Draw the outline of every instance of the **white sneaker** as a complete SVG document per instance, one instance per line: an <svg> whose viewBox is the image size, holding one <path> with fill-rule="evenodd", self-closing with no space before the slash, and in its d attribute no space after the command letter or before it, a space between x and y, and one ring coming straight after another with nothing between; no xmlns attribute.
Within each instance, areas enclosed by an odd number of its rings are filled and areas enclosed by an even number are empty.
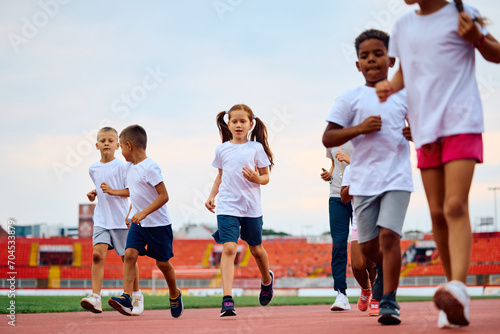
<svg viewBox="0 0 500 334"><path fill-rule="evenodd" d="M440 286L436 291L433 298L435 305L444 312L448 321L452 325L465 326L469 324L469 308L470 298L467 292L465 284L459 281L451 281L444 285ZM438 321L438 326L440 325L440 321Z"/></svg>
<svg viewBox="0 0 500 334"><path fill-rule="evenodd" d="M338 294L335 301L332 305L330 309L332 310L330 311L340 311L347 310L351 309L351 307L348 299L347 296L338 291Z"/></svg>
<svg viewBox="0 0 500 334"><path fill-rule="evenodd" d="M134 316L138 316L138 315L142 314L142 313L144 309L144 299L142 294L138 295L133 295L132 298L133 309L131 314Z"/></svg>
<svg viewBox="0 0 500 334"><path fill-rule="evenodd" d="M445 312L442 309L439 313L438 320L438 328L442 328L440 329L447 328L459 328L462 326L451 324L449 322Z"/></svg>
<svg viewBox="0 0 500 334"><path fill-rule="evenodd" d="M102 313L102 304L100 296L97 295L92 293L88 296L82 299L81 302L81 306L85 309L91 312L96 313Z"/></svg>

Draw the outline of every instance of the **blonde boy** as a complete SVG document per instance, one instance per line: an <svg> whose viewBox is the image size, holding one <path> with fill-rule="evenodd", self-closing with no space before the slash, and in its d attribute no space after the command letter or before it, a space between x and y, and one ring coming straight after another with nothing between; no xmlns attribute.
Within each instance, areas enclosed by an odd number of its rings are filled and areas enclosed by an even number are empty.
<svg viewBox="0 0 500 334"><path fill-rule="evenodd" d="M129 192L125 185L125 163L114 156L115 152L119 147L117 131L110 127L105 127L98 131L96 147L101 152L101 159L89 167L89 174L96 187L86 195L92 203L98 197L98 201L94 213L93 246L92 279L92 293L81 300L81 307L94 313L102 313L102 306L100 294L104 273L104 265L108 249L115 249L118 255L124 258L126 241L128 230L125 219L129 206L128 200ZM143 296L139 289L138 269L133 283L134 315L140 315L143 310Z"/></svg>

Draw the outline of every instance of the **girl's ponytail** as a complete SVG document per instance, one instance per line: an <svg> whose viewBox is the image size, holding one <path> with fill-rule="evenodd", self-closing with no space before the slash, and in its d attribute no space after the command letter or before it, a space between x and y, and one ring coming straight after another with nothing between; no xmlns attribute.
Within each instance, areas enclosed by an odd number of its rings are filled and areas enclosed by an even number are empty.
<svg viewBox="0 0 500 334"><path fill-rule="evenodd" d="M455 5L459 13L463 12L464 10L464 8L462 0L454 0ZM481 17L472 18L474 19L472 20L478 23L483 27L487 24L487 19Z"/></svg>
<svg viewBox="0 0 500 334"><path fill-rule="evenodd" d="M227 111L223 111L218 114L216 119L217 121L217 127L218 125L220 135L223 143L232 139L232 135L227 124L224 120L224 117Z"/></svg>
<svg viewBox="0 0 500 334"><path fill-rule="evenodd" d="M257 117L253 119L255 120L255 124L254 128L251 133L250 138L250 140L259 142L261 143L266 154L267 155L270 162L270 170L274 164L273 159L273 153L271 152L267 138L268 136L267 129L263 122Z"/></svg>

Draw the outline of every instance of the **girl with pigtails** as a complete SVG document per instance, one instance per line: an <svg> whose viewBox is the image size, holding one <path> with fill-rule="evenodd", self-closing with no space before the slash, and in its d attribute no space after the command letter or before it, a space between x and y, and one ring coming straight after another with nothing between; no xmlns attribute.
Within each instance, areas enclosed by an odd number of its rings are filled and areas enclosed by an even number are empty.
<svg viewBox="0 0 500 334"><path fill-rule="evenodd" d="M273 164L273 155L269 147L266 127L247 105L237 104L228 110L220 112L217 116L217 123L222 141L217 147L212 165L219 171L208 199L205 204L206 208L215 214L215 198L218 194L217 207L217 221L218 229L213 235L216 242L223 245L223 249L220 263L223 291L223 298L220 316L236 316L234 301L232 297L232 287L234 276L234 261L237 254L237 243L239 237L248 243L251 253L255 259L261 274L261 290L259 296L260 305L266 306L273 299L274 274L269 268L268 255L262 244L262 228L263 224L261 204L260 186L269 183L269 171ZM224 119L227 114L228 124Z"/></svg>

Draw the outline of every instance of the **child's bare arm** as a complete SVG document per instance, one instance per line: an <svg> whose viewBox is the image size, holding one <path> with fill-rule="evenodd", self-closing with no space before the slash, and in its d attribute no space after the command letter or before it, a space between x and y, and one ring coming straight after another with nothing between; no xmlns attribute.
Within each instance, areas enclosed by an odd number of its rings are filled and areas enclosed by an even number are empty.
<svg viewBox="0 0 500 334"><path fill-rule="evenodd" d="M88 193L87 192L87 196L89 200L89 201L93 202L95 199L97 195L95 188L94 190L93 190Z"/></svg>
<svg viewBox="0 0 500 334"><path fill-rule="evenodd" d="M329 123L323 135L323 143L325 147L334 147L339 146L345 143L355 137L362 134L367 134L376 131L380 131L382 125L382 121L380 116L370 116L364 120L361 124L352 127L346 128L341 126L335 123Z"/></svg>
<svg viewBox="0 0 500 334"><path fill-rule="evenodd" d="M129 228L131 223L128 218L132 209L132 204L130 204L129 210L126 216L125 221L127 228Z"/></svg>
<svg viewBox="0 0 500 334"><path fill-rule="evenodd" d="M206 207L210 212L215 213L214 208L215 210L216 205L215 204L215 197L217 196L221 182L222 173L222 169L218 169L218 174L215 180L210 194L205 204Z"/></svg>
<svg viewBox="0 0 500 334"><path fill-rule="evenodd" d="M253 170L247 166L243 167L242 173L245 178L246 179L251 182L262 185L266 185L269 181L269 168L267 167L261 168L257 168L256 164Z"/></svg>
<svg viewBox="0 0 500 334"><path fill-rule="evenodd" d="M398 69L391 81L385 80L380 81L375 84L376 92L379 98L379 102L385 102L389 96L395 93L404 88L404 78L402 68L400 64Z"/></svg>
<svg viewBox="0 0 500 334"><path fill-rule="evenodd" d="M129 197L129 190L128 188L122 189L114 189L104 182L102 182L101 186L100 186L103 192L113 196L116 196Z"/></svg>
<svg viewBox="0 0 500 334"><path fill-rule="evenodd" d="M138 224L151 213L157 210L161 207L168 202L169 198L164 182L161 182L155 186L158 196L151 204L142 211L135 214L132 218L132 223Z"/></svg>
<svg viewBox="0 0 500 334"><path fill-rule="evenodd" d="M343 203L346 203L350 201L353 197L350 195L349 194L349 190L350 186L342 186L341 189L341 199Z"/></svg>
<svg viewBox="0 0 500 334"><path fill-rule="evenodd" d="M474 45L481 54L485 60L495 63L500 63L500 44L490 33L484 37L478 26L469 16L466 12L461 12L459 16L459 20L458 33L463 39Z"/></svg>

